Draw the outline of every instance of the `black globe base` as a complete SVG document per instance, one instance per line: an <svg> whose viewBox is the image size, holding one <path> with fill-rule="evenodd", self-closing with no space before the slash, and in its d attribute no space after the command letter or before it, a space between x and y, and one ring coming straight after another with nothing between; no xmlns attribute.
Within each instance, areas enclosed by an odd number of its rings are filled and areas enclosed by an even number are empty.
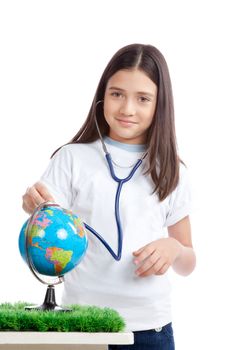
<svg viewBox="0 0 233 350"><path fill-rule="evenodd" d="M37 305L27 306L26 305L25 310L30 311L36 310L45 311L65 312L69 312L72 311L71 309L62 307L57 305L55 295L55 290L54 285L48 285L44 301L42 305Z"/></svg>

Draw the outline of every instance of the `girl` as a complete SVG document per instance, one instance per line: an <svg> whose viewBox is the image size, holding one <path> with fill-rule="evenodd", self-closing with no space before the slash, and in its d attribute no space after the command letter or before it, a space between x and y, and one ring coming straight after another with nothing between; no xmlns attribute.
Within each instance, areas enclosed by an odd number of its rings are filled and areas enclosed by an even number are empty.
<svg viewBox="0 0 233 350"><path fill-rule="evenodd" d="M23 209L30 214L41 203L48 200L55 201L63 207L73 211L98 232L113 250L114 259L96 237L90 233L87 254L78 267L66 275L62 304L87 304L114 308L124 317L128 330L134 331L135 343L130 346L109 346L109 350L120 349L148 350L153 349L169 350L174 349L170 304L170 287L166 271L171 267L181 275L189 275L195 267L195 255L192 246L189 216L190 208L190 192L186 170L177 153L174 119L172 89L167 64L162 54L152 45L133 44L122 48L111 59L102 75L88 116L83 126L68 144L55 151L48 167L40 180L27 190L23 197ZM119 187L122 187L119 208L120 222L115 219L114 199ZM111 154L113 177L110 176L111 165L106 161L102 147ZM130 180L117 186L117 179L127 178L132 169L135 170ZM119 232L123 231L123 242L122 253L118 239ZM141 158L136 170L135 163Z"/></svg>

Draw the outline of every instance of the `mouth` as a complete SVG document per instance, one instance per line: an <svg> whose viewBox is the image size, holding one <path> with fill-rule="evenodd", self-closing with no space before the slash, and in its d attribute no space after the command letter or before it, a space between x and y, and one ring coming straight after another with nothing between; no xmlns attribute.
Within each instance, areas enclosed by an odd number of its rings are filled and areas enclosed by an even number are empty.
<svg viewBox="0 0 233 350"><path fill-rule="evenodd" d="M117 121L122 125L129 126L133 125L138 124L138 123L131 120L122 119L116 118Z"/></svg>

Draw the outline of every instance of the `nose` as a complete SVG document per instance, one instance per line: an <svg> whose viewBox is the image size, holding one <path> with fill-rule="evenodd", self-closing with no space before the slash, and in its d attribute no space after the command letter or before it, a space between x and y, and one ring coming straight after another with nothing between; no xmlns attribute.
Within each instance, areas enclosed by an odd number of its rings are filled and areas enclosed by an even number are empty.
<svg viewBox="0 0 233 350"><path fill-rule="evenodd" d="M136 108L134 102L133 103L132 99L124 99L126 100L122 101L122 104L120 109L120 113L123 115L127 116L131 116L135 115L136 111Z"/></svg>

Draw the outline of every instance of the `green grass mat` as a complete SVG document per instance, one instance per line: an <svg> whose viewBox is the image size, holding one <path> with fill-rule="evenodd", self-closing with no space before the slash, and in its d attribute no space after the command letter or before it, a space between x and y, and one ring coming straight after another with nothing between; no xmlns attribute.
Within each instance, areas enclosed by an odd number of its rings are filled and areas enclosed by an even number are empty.
<svg viewBox="0 0 233 350"><path fill-rule="evenodd" d="M31 331L46 332L50 331L67 332L119 332L124 330L125 324L123 319L115 310L108 308L101 308L93 306L87 306L73 305L69 306L73 310L70 312L34 311L25 311L24 307L31 304L23 302L19 302L14 304L6 303L0 304L0 331Z"/></svg>

